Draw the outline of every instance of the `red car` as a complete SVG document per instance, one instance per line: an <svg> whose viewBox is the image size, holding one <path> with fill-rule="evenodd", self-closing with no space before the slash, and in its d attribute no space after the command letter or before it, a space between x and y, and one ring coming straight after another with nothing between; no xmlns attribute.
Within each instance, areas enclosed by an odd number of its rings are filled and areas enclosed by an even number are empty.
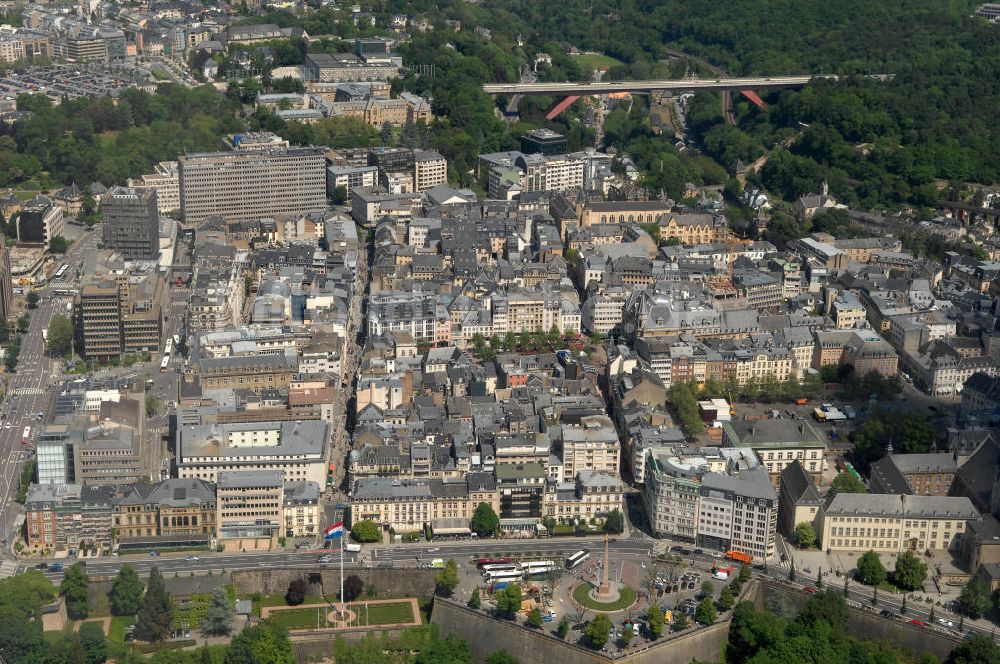
<svg viewBox="0 0 1000 664"><path fill-rule="evenodd" d="M803 591L807 593L812 594L817 592L817 589L813 587L807 586L803 588Z"/></svg>
<svg viewBox="0 0 1000 664"><path fill-rule="evenodd" d="M926 627L927 623L923 621L915 619L912 619L910 622L911 624L922 627Z"/></svg>

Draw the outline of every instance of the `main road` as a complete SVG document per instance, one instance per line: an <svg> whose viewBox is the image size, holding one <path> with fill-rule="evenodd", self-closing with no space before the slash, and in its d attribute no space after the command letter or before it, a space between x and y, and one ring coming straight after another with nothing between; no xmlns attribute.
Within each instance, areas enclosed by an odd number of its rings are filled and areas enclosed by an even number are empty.
<svg viewBox="0 0 1000 664"><path fill-rule="evenodd" d="M625 92L637 93L673 90L680 91L769 89L801 87L816 79L837 79L832 75L798 75L794 76L716 78L649 80L635 80L588 82L548 82L483 84L483 90L489 94L582 95L592 95Z"/></svg>
<svg viewBox="0 0 1000 664"><path fill-rule="evenodd" d="M15 373L9 375L0 409L3 417L0 428L0 537L3 541L0 547L0 556L7 558L14 525L21 509L14 501L17 493L22 465L33 453L33 442L55 395L49 388L54 384L50 358L46 355L43 331L47 329L54 313L64 306L58 299L52 298L49 288L39 292L42 299L31 315L29 328L23 336ZM72 274L94 247L99 235L91 231L80 238L62 260L71 266L67 273ZM23 430L30 425L32 440L22 446ZM43 413L43 419L36 418L38 413Z"/></svg>

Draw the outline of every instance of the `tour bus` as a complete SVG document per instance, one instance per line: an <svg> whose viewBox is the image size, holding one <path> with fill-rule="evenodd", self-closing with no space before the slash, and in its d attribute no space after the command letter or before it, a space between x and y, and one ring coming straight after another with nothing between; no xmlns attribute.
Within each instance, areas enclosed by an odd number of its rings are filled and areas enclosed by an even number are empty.
<svg viewBox="0 0 1000 664"><path fill-rule="evenodd" d="M520 580L523 575L521 571L517 570L511 570L507 571L483 572L483 578L486 583L494 583L500 581L511 581Z"/></svg>
<svg viewBox="0 0 1000 664"><path fill-rule="evenodd" d="M27 445L30 439L31 430L31 426L26 426L23 431L21 442L22 445Z"/></svg>
<svg viewBox="0 0 1000 664"><path fill-rule="evenodd" d="M477 567L484 570L487 565L505 565L513 562L513 558L507 557L502 557L498 558L479 558L477 561Z"/></svg>
<svg viewBox="0 0 1000 664"><path fill-rule="evenodd" d="M557 569L556 565L554 564L540 566L527 569L524 572L527 577L537 577L550 574L556 571Z"/></svg>
<svg viewBox="0 0 1000 664"><path fill-rule="evenodd" d="M542 569L549 571L555 568L555 564L554 561L548 560L543 560L541 561L529 561L521 563L520 567L522 571L527 574L531 574Z"/></svg>
<svg viewBox="0 0 1000 664"><path fill-rule="evenodd" d="M485 565L481 568L482 572L518 571L520 568L516 564L511 563L507 564L493 564Z"/></svg>
<svg viewBox="0 0 1000 664"><path fill-rule="evenodd" d="M585 562L589 558L590 554L588 550L581 550L566 558L566 569L572 569Z"/></svg>

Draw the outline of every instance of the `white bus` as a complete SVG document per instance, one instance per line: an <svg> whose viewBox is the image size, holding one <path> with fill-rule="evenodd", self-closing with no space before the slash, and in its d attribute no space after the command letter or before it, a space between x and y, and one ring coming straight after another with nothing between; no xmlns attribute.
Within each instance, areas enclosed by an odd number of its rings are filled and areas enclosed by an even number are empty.
<svg viewBox="0 0 1000 664"><path fill-rule="evenodd" d="M547 569L555 567L555 562L550 560L545 561L531 561L520 563L521 570L526 573L532 573L538 569Z"/></svg>
<svg viewBox="0 0 1000 664"><path fill-rule="evenodd" d="M510 563L512 564L493 564L485 565L481 568L483 573L489 572L512 571L518 571L519 569L516 564Z"/></svg>
<svg viewBox="0 0 1000 664"><path fill-rule="evenodd" d="M558 568L555 564L531 568L533 569L525 570L525 575L530 578L544 576L556 572Z"/></svg>
<svg viewBox="0 0 1000 664"><path fill-rule="evenodd" d="M483 573L483 578L486 583L494 583L500 581L511 581L520 580L523 575L521 571L515 570L508 571L487 572Z"/></svg>
<svg viewBox="0 0 1000 664"><path fill-rule="evenodd" d="M590 554L588 550L581 550L566 558L566 569L572 569L580 565L589 559Z"/></svg>
<svg viewBox="0 0 1000 664"><path fill-rule="evenodd" d="M170 355L164 355L161 361L160 369L161 373L167 371L169 365L170 359Z"/></svg>

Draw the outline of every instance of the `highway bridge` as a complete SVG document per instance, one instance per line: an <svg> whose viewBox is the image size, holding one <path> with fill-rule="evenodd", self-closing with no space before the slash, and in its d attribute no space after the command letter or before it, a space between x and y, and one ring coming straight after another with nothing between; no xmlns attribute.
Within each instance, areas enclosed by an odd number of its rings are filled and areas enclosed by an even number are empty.
<svg viewBox="0 0 1000 664"><path fill-rule="evenodd" d="M776 89L801 87L816 79L837 79L835 75L797 75L793 76L718 78L679 79L642 81L630 80L582 83L572 82L501 83L483 85L483 90L492 95L518 94L523 95L553 95L572 96L595 95L625 92L634 93L647 93L661 91L689 91L708 90L737 91L759 89Z"/></svg>

